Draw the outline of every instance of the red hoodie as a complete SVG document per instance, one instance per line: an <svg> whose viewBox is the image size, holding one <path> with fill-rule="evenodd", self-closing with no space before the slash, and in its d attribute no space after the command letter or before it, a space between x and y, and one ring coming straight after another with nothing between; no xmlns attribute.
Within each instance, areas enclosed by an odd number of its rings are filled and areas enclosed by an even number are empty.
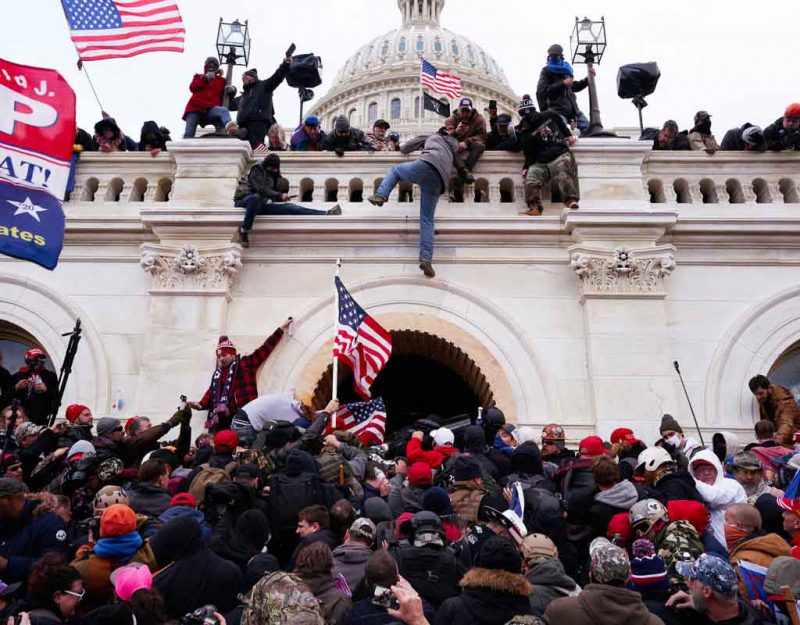
<svg viewBox="0 0 800 625"><path fill-rule="evenodd" d="M408 459L409 463L419 462L423 462L429 465L432 469L436 469L440 468L446 457L458 453L458 449L451 445L437 446L432 451L426 451L422 449L422 441L416 437L412 437L407 444L406 455Z"/></svg>
<svg viewBox="0 0 800 625"><path fill-rule="evenodd" d="M222 105L223 95L226 84L225 78L218 75L210 82L206 82L204 74L195 74L189 88L192 94L184 113L184 120L188 113L204 111L213 107Z"/></svg>

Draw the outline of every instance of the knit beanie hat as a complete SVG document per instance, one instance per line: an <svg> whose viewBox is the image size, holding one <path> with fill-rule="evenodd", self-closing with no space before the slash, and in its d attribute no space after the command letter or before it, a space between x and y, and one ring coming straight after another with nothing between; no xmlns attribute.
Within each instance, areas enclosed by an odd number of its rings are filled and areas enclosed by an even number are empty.
<svg viewBox="0 0 800 625"><path fill-rule="evenodd" d="M136 530L136 514L129 506L122 504L114 504L106 509L102 514L100 521L100 537L103 538L120 536L131 533Z"/></svg>
<svg viewBox="0 0 800 625"><path fill-rule="evenodd" d="M461 454L456 459L454 465L454 475L455 481L460 482L466 481L482 477L481 467L475 459L468 455Z"/></svg>
<svg viewBox="0 0 800 625"><path fill-rule="evenodd" d="M675 431L679 433L684 433L681 427L672 415L668 414L664 414L662 418L661 424L659 430L662 435L666 431Z"/></svg>
<svg viewBox="0 0 800 625"><path fill-rule="evenodd" d="M228 336L224 335L219 337L217 346L216 351L217 356L224 354L237 355L237 349L235 345L229 338Z"/></svg>
<svg viewBox="0 0 800 625"><path fill-rule="evenodd" d="M257 68L252 68L243 72L243 76L247 75L252 77L256 79L257 81L258 77Z"/></svg>
<svg viewBox="0 0 800 625"><path fill-rule="evenodd" d="M210 64L215 64L218 68L220 64L218 58L213 56L210 56L205 59L204 63L204 67L208 66Z"/></svg>
<svg viewBox="0 0 800 625"><path fill-rule="evenodd" d="M521 573L521 558L519 552L514 544L508 539L498 536L493 536L482 545L475 561L477 567L495 570L501 570L516 574Z"/></svg>
<svg viewBox="0 0 800 625"><path fill-rule="evenodd" d="M453 514L453 510L449 496L446 490L440 487L432 487L426 491L423 497L423 508L436 514L441 517L449 516Z"/></svg>
<svg viewBox="0 0 800 625"><path fill-rule="evenodd" d="M633 590L670 590L670 582L664 560L656 554L653 544L648 539L638 539L633 544L631 550L633 557L630 564L631 572L628 587Z"/></svg>
<svg viewBox="0 0 800 625"><path fill-rule="evenodd" d="M430 487L432 484L432 471L430 466L423 462L416 462L411 465L408 470L407 475L410 485L421 487Z"/></svg>
<svg viewBox="0 0 800 625"><path fill-rule="evenodd" d="M106 436L115 430L120 426L120 420L112 417L103 417L96 423L97 436Z"/></svg>
<svg viewBox="0 0 800 625"><path fill-rule="evenodd" d="M535 111L536 109L531 96L529 94L525 94L522 98L520 102L518 107L518 111L520 115L524 115L531 111Z"/></svg>
<svg viewBox="0 0 800 625"><path fill-rule="evenodd" d="M96 450L92 443L86 440L78 440L69 449L67 453L67 459L68 461L81 459L84 455L96 455ZM75 458L79 453L81 458Z"/></svg>
<svg viewBox="0 0 800 625"><path fill-rule="evenodd" d="M350 123L348 119L344 116L338 116L334 121L334 131L341 132L345 133L350 131Z"/></svg>
<svg viewBox="0 0 800 625"><path fill-rule="evenodd" d="M73 404L67 407L65 415L67 420L71 423L75 423L80 415L84 410L88 410L90 409L86 406L78 404Z"/></svg>

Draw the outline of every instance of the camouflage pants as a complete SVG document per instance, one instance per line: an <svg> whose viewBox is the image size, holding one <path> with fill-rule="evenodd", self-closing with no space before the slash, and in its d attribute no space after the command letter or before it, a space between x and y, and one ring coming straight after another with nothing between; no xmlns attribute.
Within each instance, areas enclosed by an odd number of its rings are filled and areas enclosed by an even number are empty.
<svg viewBox="0 0 800 625"><path fill-rule="evenodd" d="M541 190L544 185L552 181L557 187L562 200L565 204L573 200L579 200L579 188L577 166L572 152L568 151L549 163L533 164L528 169L525 181L525 199L527 204L541 204Z"/></svg>

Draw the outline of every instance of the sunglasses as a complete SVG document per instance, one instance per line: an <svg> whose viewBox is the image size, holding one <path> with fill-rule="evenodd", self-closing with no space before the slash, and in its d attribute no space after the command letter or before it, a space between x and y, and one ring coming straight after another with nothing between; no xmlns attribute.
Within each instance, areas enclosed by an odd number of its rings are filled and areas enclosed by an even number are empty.
<svg viewBox="0 0 800 625"><path fill-rule="evenodd" d="M80 593L76 592L67 590L68 591L63 591L63 594L66 594L75 597L80 601L84 598L86 592L85 589L78 592Z"/></svg>

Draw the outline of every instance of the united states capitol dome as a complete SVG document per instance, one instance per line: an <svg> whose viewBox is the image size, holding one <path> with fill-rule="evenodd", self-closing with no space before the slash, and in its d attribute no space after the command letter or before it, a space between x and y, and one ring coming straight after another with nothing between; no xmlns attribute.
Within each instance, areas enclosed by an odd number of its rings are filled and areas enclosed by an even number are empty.
<svg viewBox="0 0 800 625"><path fill-rule="evenodd" d="M369 130L372 122L380 118L388 120L393 129L405 137L436 130L443 119L424 110L424 117L420 118L420 58L424 57L440 71L458 76L462 79L463 95L471 97L480 111L487 107L489 100L497 100L500 111L515 112L518 98L510 86L501 67L481 46L463 36L441 27L439 19L446 0L396 0L402 16L402 27L374 38L357 50L338 72L333 85L327 94L313 106L311 112L319 116L325 129L330 129L334 116L347 115L353 125ZM429 94L444 101L447 97L427 90ZM458 104L451 102L453 109Z"/></svg>

